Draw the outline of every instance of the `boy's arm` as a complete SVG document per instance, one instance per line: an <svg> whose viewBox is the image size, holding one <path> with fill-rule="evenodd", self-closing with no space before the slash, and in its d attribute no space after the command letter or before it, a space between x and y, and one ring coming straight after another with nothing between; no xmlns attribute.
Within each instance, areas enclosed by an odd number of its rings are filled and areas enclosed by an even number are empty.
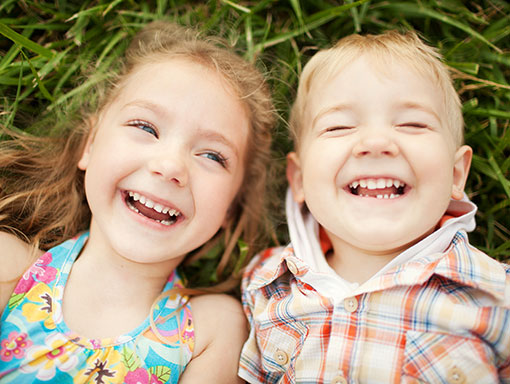
<svg viewBox="0 0 510 384"><path fill-rule="evenodd" d="M230 296L224 295L205 295L193 297L190 301L195 332L195 346L192 359L186 368L179 382L181 384L208 383L215 384L244 383L237 375L240 352L247 335L246 321L239 302Z"/></svg>
<svg viewBox="0 0 510 384"><path fill-rule="evenodd" d="M0 231L0 309L0 315L2 314L19 279L30 265L31 257L30 246L12 234Z"/></svg>

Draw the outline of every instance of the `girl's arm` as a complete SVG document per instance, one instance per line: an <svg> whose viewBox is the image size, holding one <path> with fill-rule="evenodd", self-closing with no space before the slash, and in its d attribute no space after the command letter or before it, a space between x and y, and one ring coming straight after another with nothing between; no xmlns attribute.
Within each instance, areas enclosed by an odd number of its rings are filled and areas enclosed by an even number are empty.
<svg viewBox="0 0 510 384"><path fill-rule="evenodd" d="M14 289L20 278L30 265L31 257L31 249L29 245L13 235L5 232L0 232L0 316L3 312Z"/></svg>
<svg viewBox="0 0 510 384"><path fill-rule="evenodd" d="M211 384L218 383L224 384L244 382L237 375L239 361L241 349L247 337L248 333L246 320L240 303L230 296L213 294L194 297L190 300L195 332L195 347L192 358L179 382L181 384L190 384L206 382Z"/></svg>

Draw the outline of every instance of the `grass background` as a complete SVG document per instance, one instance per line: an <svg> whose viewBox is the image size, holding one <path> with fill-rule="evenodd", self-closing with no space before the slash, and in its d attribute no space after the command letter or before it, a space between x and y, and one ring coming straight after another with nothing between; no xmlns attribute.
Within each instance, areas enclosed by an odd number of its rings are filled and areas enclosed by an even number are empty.
<svg viewBox="0 0 510 384"><path fill-rule="evenodd" d="M352 33L377 33L390 29L414 29L441 52L454 72L456 86L462 98L466 127L466 142L474 148L474 158L466 191L479 208L477 216L478 229L470 236L473 243L496 259L503 260L510 257L510 2L498 0L467 1L449 0L396 1L271 0L253 1L183 1L87 0L83 1L2 0L0 10L0 123L18 129L27 129L31 119L50 114L60 105L81 102L90 88L123 52L130 37L145 23L162 18L172 20L223 36L247 59L256 63L268 76L281 119L274 135L274 161L283 166L285 153L292 147L287 137L285 121L302 66L319 48L328 47L339 38ZM199 262L191 273L197 275L196 281L203 284L214 279L215 252L209 259ZM282 204L274 204L278 238L285 242ZM276 189L281 199L285 184L279 182ZM87 78L91 66L97 75Z"/></svg>

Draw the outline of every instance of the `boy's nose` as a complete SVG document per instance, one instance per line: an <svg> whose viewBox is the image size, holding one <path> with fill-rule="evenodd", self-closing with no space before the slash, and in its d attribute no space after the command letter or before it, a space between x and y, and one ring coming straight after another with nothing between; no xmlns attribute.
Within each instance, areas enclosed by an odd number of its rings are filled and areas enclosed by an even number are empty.
<svg viewBox="0 0 510 384"><path fill-rule="evenodd" d="M395 156L399 153L399 149L397 145L391 137L391 134L384 132L378 132L372 129L370 132L366 132L355 145L353 149L353 153L355 157L370 156Z"/></svg>
<svg viewBox="0 0 510 384"><path fill-rule="evenodd" d="M186 186L188 182L188 174L187 167L184 160L177 154L174 156L169 156L167 153L163 155L156 155L149 161L148 166L151 173L162 178L166 181L172 182L182 187Z"/></svg>

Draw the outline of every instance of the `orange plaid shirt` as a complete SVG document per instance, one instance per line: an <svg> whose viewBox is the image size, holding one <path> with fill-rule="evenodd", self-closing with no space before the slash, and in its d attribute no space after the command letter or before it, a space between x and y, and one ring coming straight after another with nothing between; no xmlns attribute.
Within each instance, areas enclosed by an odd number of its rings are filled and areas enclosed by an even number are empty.
<svg viewBox="0 0 510 384"><path fill-rule="evenodd" d="M313 270L295 255L291 246L269 249L254 259L246 271L243 281L243 305L251 326L251 332L242 352L239 375L250 383L441 383L510 383L510 266L502 264L469 245L465 232L458 231L447 251L414 259L395 267L357 287L340 303L321 295L303 278Z"/></svg>

